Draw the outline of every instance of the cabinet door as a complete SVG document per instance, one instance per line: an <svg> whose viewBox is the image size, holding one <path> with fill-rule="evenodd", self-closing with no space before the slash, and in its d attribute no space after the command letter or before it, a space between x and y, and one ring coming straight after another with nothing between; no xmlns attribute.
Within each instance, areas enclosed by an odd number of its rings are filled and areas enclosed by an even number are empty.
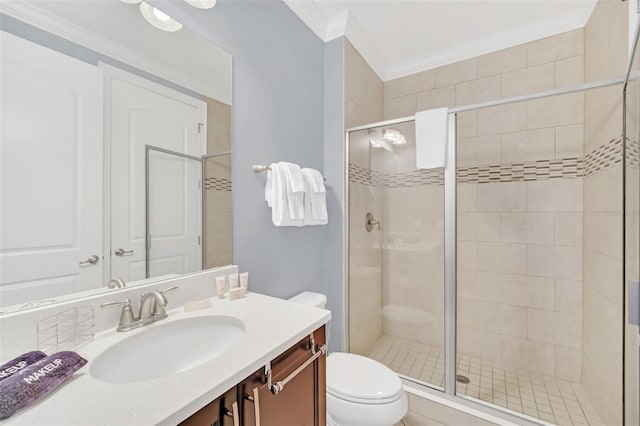
<svg viewBox="0 0 640 426"><path fill-rule="evenodd" d="M221 416L221 420L220 424L223 426L239 426L241 423L241 418L239 412L239 406L238 402L237 395L239 391L238 387L234 387L225 394L221 403L222 411Z"/></svg>
<svg viewBox="0 0 640 426"><path fill-rule="evenodd" d="M321 356L301 371L276 395L271 392L266 383L265 372L261 369L244 381L240 386L243 396L241 415L244 426L281 426L285 425L316 426L324 426L326 422L326 356ZM272 374L272 383L284 379L311 357L310 340L308 336L271 362ZM322 327L314 332L314 339L317 346L325 344L325 329Z"/></svg>
<svg viewBox="0 0 640 426"><path fill-rule="evenodd" d="M179 424L181 426L238 426L240 421L237 399L237 387L234 387L222 396L207 405Z"/></svg>

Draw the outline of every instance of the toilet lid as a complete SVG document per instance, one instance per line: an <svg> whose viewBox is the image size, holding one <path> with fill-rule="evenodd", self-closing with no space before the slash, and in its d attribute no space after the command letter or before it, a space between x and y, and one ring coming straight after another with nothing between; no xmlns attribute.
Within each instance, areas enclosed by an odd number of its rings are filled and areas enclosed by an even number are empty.
<svg viewBox="0 0 640 426"><path fill-rule="evenodd" d="M377 361L359 355L346 353L332 353L327 359L327 392L338 398L356 402L371 403L382 403L396 400L402 394L402 384L398 375L390 369Z"/></svg>

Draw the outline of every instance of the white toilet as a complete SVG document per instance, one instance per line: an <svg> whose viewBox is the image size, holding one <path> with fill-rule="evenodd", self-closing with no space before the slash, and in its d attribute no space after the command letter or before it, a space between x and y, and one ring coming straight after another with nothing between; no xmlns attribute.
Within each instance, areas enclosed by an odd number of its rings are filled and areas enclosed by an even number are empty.
<svg viewBox="0 0 640 426"><path fill-rule="evenodd" d="M327 359L327 424L331 426L391 426L398 422L406 415L408 408L408 402L400 378L390 369L377 361L359 355L339 352L330 354ZM288 300L320 308L325 308L326 302L326 296L316 293L304 292Z"/></svg>

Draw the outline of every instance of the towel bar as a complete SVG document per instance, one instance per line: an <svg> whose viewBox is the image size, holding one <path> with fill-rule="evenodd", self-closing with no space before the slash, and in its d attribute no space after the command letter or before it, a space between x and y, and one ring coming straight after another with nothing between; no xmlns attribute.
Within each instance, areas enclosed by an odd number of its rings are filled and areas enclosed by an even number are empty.
<svg viewBox="0 0 640 426"><path fill-rule="evenodd" d="M252 168L255 173L266 171L271 169L269 166L265 165L253 165Z"/></svg>
<svg viewBox="0 0 640 426"><path fill-rule="evenodd" d="M252 165L252 170L257 173L271 170L271 167L270 167L266 165ZM323 178L324 181L326 181L326 178Z"/></svg>
<svg viewBox="0 0 640 426"><path fill-rule="evenodd" d="M316 347L313 335L310 335L310 340L312 353L311 357L282 380L272 383L272 375L271 364L270 362L265 365L265 373L267 380L267 387L274 395L278 395L284 388L284 386L298 375L302 371L318 358L327 354L327 348L326 344L319 347Z"/></svg>

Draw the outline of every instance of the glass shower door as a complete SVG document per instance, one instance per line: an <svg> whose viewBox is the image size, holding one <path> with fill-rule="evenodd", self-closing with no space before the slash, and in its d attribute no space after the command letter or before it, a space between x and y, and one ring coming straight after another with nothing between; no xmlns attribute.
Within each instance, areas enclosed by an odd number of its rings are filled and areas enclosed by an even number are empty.
<svg viewBox="0 0 640 426"><path fill-rule="evenodd" d="M583 306L583 289L595 284L583 278L583 251L588 254L599 249L594 238L583 238L583 229L606 215L597 205L586 215L583 197L589 202L597 196L594 192L601 181L615 175L616 170L610 169L597 176L585 177L584 155L589 141L583 140L585 92L579 92L476 109L459 113L457 119L457 378L456 393L470 399L496 405L520 414L556 424L589 424L599 421L582 387L583 371L583 342L591 343L597 336L583 336L583 313L589 322L597 307ZM616 330L604 324L599 328L612 333Z"/></svg>
<svg viewBox="0 0 640 426"><path fill-rule="evenodd" d="M368 128L349 133L349 205L350 209L349 296L350 351L376 359L407 379L441 389L444 385L444 201L443 170L416 170L415 127L413 120L392 125ZM392 134L399 138L395 143Z"/></svg>

